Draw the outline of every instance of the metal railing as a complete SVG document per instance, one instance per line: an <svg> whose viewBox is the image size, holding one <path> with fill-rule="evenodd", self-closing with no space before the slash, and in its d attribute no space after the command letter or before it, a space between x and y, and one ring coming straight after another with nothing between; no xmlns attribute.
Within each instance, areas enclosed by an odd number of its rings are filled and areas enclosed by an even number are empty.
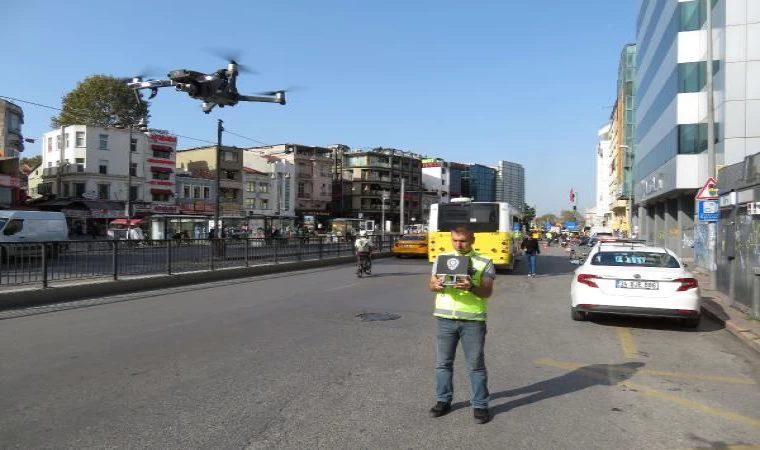
<svg viewBox="0 0 760 450"><path fill-rule="evenodd" d="M172 274L312 260L319 260L354 255L353 241L332 237L294 237L290 238L259 238L211 240L205 239L77 241L8 243L0 244L0 291L3 287L37 285L46 288L51 282L72 281L83 279L108 279L117 280L123 276L130 276ZM384 237L374 235L375 251L390 251L397 236L389 235Z"/></svg>

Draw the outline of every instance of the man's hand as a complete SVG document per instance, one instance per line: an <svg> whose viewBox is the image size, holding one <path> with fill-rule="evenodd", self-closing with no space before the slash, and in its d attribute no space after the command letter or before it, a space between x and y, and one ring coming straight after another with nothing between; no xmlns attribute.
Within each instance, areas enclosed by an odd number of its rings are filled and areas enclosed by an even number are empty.
<svg viewBox="0 0 760 450"><path fill-rule="evenodd" d="M434 292L441 292L446 288L442 284L444 280L444 277L440 276L432 275L429 282L429 289Z"/></svg>
<svg viewBox="0 0 760 450"><path fill-rule="evenodd" d="M473 285L471 279L468 277L458 277L456 284L454 286L455 288L460 289L467 291L471 289Z"/></svg>

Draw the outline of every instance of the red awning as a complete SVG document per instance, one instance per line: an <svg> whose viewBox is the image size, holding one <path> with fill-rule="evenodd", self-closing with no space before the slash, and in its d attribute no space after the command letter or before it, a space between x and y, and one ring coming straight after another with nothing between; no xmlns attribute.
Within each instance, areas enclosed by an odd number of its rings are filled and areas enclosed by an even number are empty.
<svg viewBox="0 0 760 450"><path fill-rule="evenodd" d="M151 166L150 170L153 172L171 173L173 172L173 168L155 166Z"/></svg>
<svg viewBox="0 0 760 450"><path fill-rule="evenodd" d="M116 219L110 222L113 225L127 225L127 219L123 218L119 218L121 219ZM140 219L131 219L129 222L130 225L138 225L143 221Z"/></svg>
<svg viewBox="0 0 760 450"><path fill-rule="evenodd" d="M173 191L172 190L164 189L159 189L153 188L152 190L151 188L151 193L156 194L162 194L169 195L173 195Z"/></svg>
<svg viewBox="0 0 760 450"><path fill-rule="evenodd" d="M160 151L171 152L173 151L173 148L168 146L155 144L152 144L151 147L152 150Z"/></svg>

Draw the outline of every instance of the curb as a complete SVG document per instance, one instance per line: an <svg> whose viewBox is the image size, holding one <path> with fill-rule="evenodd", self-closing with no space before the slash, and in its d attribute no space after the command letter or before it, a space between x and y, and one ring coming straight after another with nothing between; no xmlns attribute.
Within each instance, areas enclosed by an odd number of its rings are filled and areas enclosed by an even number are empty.
<svg viewBox="0 0 760 450"><path fill-rule="evenodd" d="M743 319L744 313L737 309L731 308L731 303L730 299L720 292L706 289L702 289L702 312L706 315L720 323L743 343L760 354L760 322L756 325L747 320ZM705 282L706 274L700 271L691 271L699 278L700 286Z"/></svg>
<svg viewBox="0 0 760 450"><path fill-rule="evenodd" d="M70 285L23 289L12 291L0 292L0 311L68 302L78 300L140 292L243 278L312 269L327 266L355 263L355 255L325 259L271 264L249 267L243 267L165 275L149 275L126 279L85 282ZM376 254L375 258L388 257L392 252L385 252Z"/></svg>

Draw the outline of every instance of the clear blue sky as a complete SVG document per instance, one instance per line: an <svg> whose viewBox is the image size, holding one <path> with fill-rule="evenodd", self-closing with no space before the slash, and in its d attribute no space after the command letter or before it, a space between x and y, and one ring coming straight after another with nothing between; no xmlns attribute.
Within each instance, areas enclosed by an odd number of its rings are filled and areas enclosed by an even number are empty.
<svg viewBox="0 0 760 450"><path fill-rule="evenodd" d="M539 214L568 208L568 192L572 188L579 192L579 210L593 205L596 132L608 119L614 99L619 55L625 43L635 40L635 0L531 1L498 0L466 2L449 0L317 1L310 0L142 2L13 0L0 3L3 67L0 73L0 95L60 107L61 97L88 75L102 73L128 77L150 64L163 70L186 68L209 72L223 67L225 62L207 51L216 48L240 50L242 63L256 69L261 74L240 76L238 87L245 94L297 85L308 88L289 94L287 106L251 102L203 115L199 102L166 88L152 101L150 125L185 136L216 141L216 118L224 119L227 130L269 144L289 142L310 145L346 144L355 147L393 147L450 160L492 165L501 158L525 165L527 202L537 206ZM21 103L25 111L24 135L34 138L49 130L49 119L56 112ZM249 146L258 144L226 134L225 145ZM27 145L26 157L40 153L40 143ZM180 148L204 144L180 138Z"/></svg>

